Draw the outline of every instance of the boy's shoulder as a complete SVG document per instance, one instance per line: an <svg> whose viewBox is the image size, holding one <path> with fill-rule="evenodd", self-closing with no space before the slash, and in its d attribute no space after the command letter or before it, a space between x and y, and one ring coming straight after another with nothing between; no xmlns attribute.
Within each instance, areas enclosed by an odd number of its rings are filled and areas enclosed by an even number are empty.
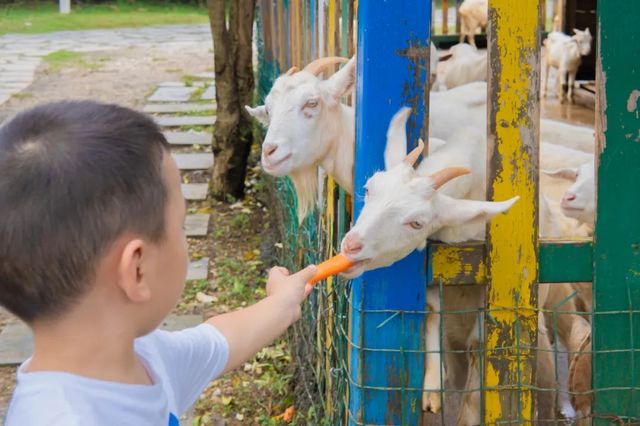
<svg viewBox="0 0 640 426"><path fill-rule="evenodd" d="M11 404L7 413L5 426L20 425L39 425L50 424L54 426L62 425L77 426L83 424L80 418L77 417L78 410L71 407L69 398L65 393L64 387L51 380L51 382L43 382L33 386L17 386L14 392Z"/></svg>
<svg viewBox="0 0 640 426"><path fill-rule="evenodd" d="M135 341L136 352L153 380L153 385L133 385L99 380L58 371L25 373L29 360L18 369L17 384L7 416L6 426L38 425L91 425L138 424L169 425L193 404L206 385L224 369L228 356L228 345L223 335L211 325L204 324L177 332L156 331Z"/></svg>

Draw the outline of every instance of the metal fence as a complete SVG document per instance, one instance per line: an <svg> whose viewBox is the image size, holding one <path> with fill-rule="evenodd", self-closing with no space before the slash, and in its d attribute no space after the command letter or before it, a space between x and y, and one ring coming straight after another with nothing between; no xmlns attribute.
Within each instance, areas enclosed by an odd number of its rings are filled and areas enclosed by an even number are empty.
<svg viewBox="0 0 640 426"><path fill-rule="evenodd" d="M640 16L640 2L601 2L598 11L599 39L597 90L597 221L593 241L538 241L538 165L540 60L543 8L538 0L489 0L488 50L490 57L488 115L488 199L522 198L509 214L495 218L488 227L486 242L452 246L430 243L426 252L416 253L388 268L370 272L351 282L331 278L314 293L292 335L298 382L298 407L309 410L319 424L419 424L424 421L455 425L458 408L468 398L480 397L482 424L551 424L559 422L558 407L542 407L545 394L566 394L575 405L590 407L577 421L582 424L640 424L640 367L635 359L640 335L640 223L636 213L640 207L637 185L640 180L640 122L638 104L640 93L640 31L634 17ZM430 2L407 0L400 2L352 0L260 0L260 96L266 95L274 78L294 64L299 66L321 56L358 54L358 88L355 101L356 113L355 193L352 201L329 177L324 185L322 206L298 227L295 211L296 199L288 179L274 181L273 193L279 201L283 259L292 269L333 255L351 219L347 208L352 204L355 217L363 204L362 185L374 170L381 169L385 130L390 117L402 104L414 107L408 139L412 145L427 133L429 24L432 20ZM465 315L468 321L477 321L482 344L457 353L446 353L441 340L437 354L454 358L480 371L479 383L458 392L443 384L436 392L448 395L438 416L421 413L425 356L434 351L426 346L425 329L429 316L437 318L441 334L451 319ZM442 298L452 289L480 292L481 306L465 311L428 311L427 285L437 285ZM593 310L580 304L577 291L568 292L551 310L538 308L538 295L543 283L592 282ZM558 324L578 317L590 323L588 331L573 348L559 348ZM542 383L537 364L544 356L569 364L566 378L556 369L553 383ZM544 314L553 331L550 336L538 335L538 315ZM539 344L541 337L553 341L551 348ZM563 389L559 383L569 381L573 389Z"/></svg>

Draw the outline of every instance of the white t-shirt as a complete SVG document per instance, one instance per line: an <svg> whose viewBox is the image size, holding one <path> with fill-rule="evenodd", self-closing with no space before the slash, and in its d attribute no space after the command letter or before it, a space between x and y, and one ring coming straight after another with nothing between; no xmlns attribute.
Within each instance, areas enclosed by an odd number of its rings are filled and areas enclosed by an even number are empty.
<svg viewBox="0 0 640 426"><path fill-rule="evenodd" d="M98 380L62 372L24 372L28 359L18 370L16 387L6 420L6 426L97 426L130 425L179 426L179 418L197 399L206 386L223 371L228 359L228 344L224 336L212 325L202 324L196 327L175 332L157 330L135 341L135 352L143 363L153 381L153 385L136 385Z"/></svg>

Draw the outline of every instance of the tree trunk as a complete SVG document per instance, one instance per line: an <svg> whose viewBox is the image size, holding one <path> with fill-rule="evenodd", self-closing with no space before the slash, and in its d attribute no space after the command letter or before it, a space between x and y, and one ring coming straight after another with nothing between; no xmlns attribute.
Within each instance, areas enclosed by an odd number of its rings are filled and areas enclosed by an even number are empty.
<svg viewBox="0 0 640 426"><path fill-rule="evenodd" d="M252 41L253 23L256 0L208 0L208 6L214 49L216 98L217 106L217 119L214 126L213 143L214 165L211 186L211 193L215 198L225 200L230 196L241 199L244 195L244 182L246 174L248 158L253 140L252 122L243 106L251 104L254 88L254 80L252 60ZM227 20L225 4L229 4L229 14Z"/></svg>

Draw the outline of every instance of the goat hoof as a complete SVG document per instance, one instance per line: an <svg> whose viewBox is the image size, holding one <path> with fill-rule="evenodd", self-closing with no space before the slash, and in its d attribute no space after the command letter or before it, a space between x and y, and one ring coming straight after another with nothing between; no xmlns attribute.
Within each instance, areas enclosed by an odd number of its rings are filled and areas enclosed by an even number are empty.
<svg viewBox="0 0 640 426"><path fill-rule="evenodd" d="M431 412L435 414L439 413L441 409L442 403L444 396L437 392L425 392L423 395L422 407L424 412Z"/></svg>

